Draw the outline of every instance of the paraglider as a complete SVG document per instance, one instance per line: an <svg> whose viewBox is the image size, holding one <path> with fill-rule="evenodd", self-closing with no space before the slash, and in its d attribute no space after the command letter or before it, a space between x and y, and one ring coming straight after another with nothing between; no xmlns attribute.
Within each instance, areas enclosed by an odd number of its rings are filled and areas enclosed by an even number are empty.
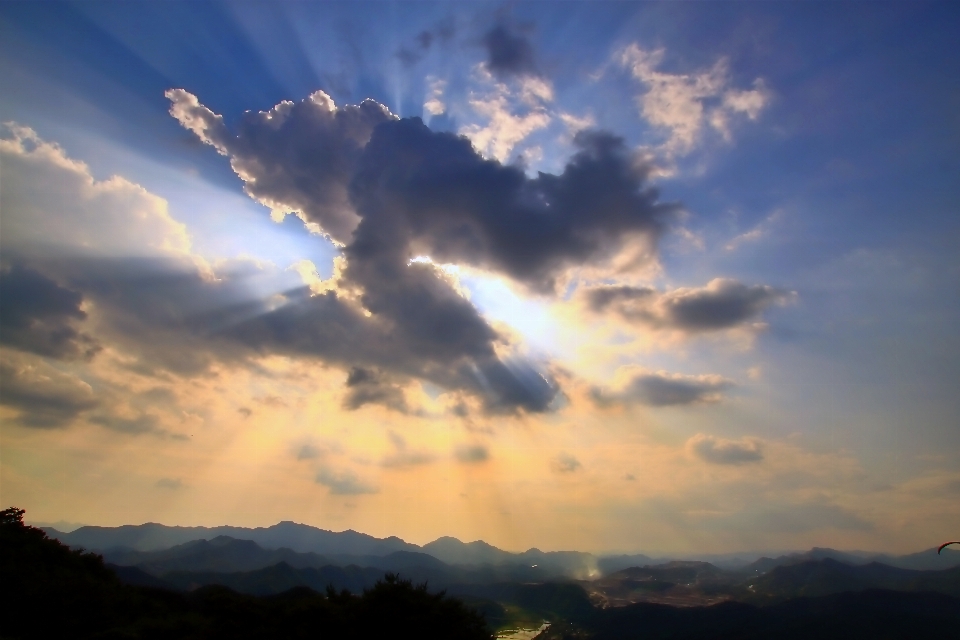
<svg viewBox="0 0 960 640"><path fill-rule="evenodd" d="M940 555L940 552L946 547L953 544L960 544L960 541L949 541L939 546L937 550L938 555Z"/></svg>

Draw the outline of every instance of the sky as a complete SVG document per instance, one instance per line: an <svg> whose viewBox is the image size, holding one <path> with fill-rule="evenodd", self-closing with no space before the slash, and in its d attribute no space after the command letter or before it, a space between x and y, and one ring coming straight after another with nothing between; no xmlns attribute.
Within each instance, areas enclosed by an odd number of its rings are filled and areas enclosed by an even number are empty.
<svg viewBox="0 0 960 640"><path fill-rule="evenodd" d="M423 544L443 535L504 548L683 554L823 548L898 552L923 550L960 534L960 53L960 8L950 2L108 2L1 1L0 15L0 503L24 508L32 522L268 526L284 519Z"/></svg>

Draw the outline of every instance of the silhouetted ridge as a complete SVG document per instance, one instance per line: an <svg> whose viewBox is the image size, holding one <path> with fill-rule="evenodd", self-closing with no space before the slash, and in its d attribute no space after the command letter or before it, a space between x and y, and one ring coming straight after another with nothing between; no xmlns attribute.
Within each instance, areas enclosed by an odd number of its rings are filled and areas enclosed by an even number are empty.
<svg viewBox="0 0 960 640"><path fill-rule="evenodd" d="M23 511L12 508L0 511L0 600L4 609L2 637L6 640L34 638L136 638L245 639L335 638L347 640L398 637L403 638L481 640L493 637L482 616L456 599L428 591L426 584L418 586L389 573L359 596L329 588L324 595L305 587L292 588L272 597L260 598L240 594L221 585L202 586L187 594L162 589L124 585L97 555L74 550L48 537L42 530L23 525ZM150 582L150 575L131 567L117 567L127 582ZM281 579L298 571L283 561L270 569ZM222 540L193 547L229 545L233 542Z"/></svg>

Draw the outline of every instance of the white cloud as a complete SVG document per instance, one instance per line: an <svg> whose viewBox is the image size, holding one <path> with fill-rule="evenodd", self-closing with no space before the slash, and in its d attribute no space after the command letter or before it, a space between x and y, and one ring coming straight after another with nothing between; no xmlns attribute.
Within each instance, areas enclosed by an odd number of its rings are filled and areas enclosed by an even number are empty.
<svg viewBox="0 0 960 640"><path fill-rule="evenodd" d="M106 257L186 257L190 250L190 240L185 226L171 217L166 200L119 176L100 181L95 179L86 164L69 158L60 146L42 139L30 128L7 122L4 126L7 137L0 138L0 161L3 167L3 188L0 192L0 247L6 256L64 256L76 255Z"/></svg>
<svg viewBox="0 0 960 640"><path fill-rule="evenodd" d="M690 74L672 74L657 70L664 58L664 49L644 50L634 43L623 49L618 56L621 64L629 69L634 78L644 84L647 90L636 98L642 116L652 125L667 132L668 137L661 150L669 156L683 155L690 152L700 141L705 129L712 128L727 141L731 140L730 121L734 116L741 115L754 120L770 101L771 95L760 78L755 81L752 89L743 90L730 87L728 61L722 57L710 69Z"/></svg>
<svg viewBox="0 0 960 640"><path fill-rule="evenodd" d="M431 115L440 115L446 111L446 106L442 100L444 91L446 85L446 81L431 77L427 79L430 87L423 106L425 111Z"/></svg>
<svg viewBox="0 0 960 640"><path fill-rule="evenodd" d="M783 210L776 210L751 229L734 237L725 245L725 249L729 251L733 251L743 244L755 242L767 236L770 232L773 226L777 224L783 217Z"/></svg>
<svg viewBox="0 0 960 640"><path fill-rule="evenodd" d="M470 138L474 145L484 156L506 162L514 148L534 132L547 127L553 121L547 105L553 100L552 87L544 80L533 77L525 77L519 80L515 89L502 82L495 82L489 72L479 67L474 74L489 88L483 93L471 92L469 103L475 112L487 121L485 125L473 124L463 127L459 132Z"/></svg>

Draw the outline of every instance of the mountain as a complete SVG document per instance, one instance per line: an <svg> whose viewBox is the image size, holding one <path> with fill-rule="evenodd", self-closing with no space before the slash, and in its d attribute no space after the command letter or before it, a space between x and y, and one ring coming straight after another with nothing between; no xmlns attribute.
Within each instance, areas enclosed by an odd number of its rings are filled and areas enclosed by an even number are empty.
<svg viewBox="0 0 960 640"><path fill-rule="evenodd" d="M821 560L804 562L799 564L778 567L752 581L748 588L762 602L809 596L822 596L844 592L879 588L900 591L930 591L960 597L960 567L939 571L920 571L898 568L874 562L865 565L853 566L827 558Z"/></svg>
<svg viewBox="0 0 960 640"><path fill-rule="evenodd" d="M597 560L592 554L573 551L544 552L535 548L519 553L512 553L501 550L480 540L466 543L452 537L442 537L423 546L422 550L450 565L466 565L470 566L489 565L497 566L508 565L518 565L538 568L552 575L561 575L585 578L596 573Z"/></svg>
<svg viewBox="0 0 960 640"><path fill-rule="evenodd" d="M808 552L783 555L775 558L763 557L741 568L740 571L748 575L762 575L779 566L786 566L825 559L829 559L855 566L877 562L897 568L919 570L940 570L960 566L960 551L946 549L940 554L933 548L913 554L897 556L886 554L874 554L838 551L833 549L815 547Z"/></svg>
<svg viewBox="0 0 960 640"><path fill-rule="evenodd" d="M597 609L591 617L573 622L562 621L551 626L538 640L553 640L588 637L594 640L660 639L717 640L722 638L796 640L815 638L819 640L874 640L878 638L900 639L956 637L960 624L960 599L933 593L907 593L879 590L870 590L857 593L845 593L814 598L797 598L767 608L729 601L708 607L673 607L660 604L640 603L618 608Z"/></svg>
<svg viewBox="0 0 960 640"><path fill-rule="evenodd" d="M633 567L655 564L655 560L647 555L641 554L633 554L631 555L617 555L600 557L597 561L597 567L601 574L606 575L628 568Z"/></svg>
<svg viewBox="0 0 960 640"><path fill-rule="evenodd" d="M397 551L420 552L420 547L395 537L381 539L354 531L333 532L306 525L285 521L269 527L248 528L228 526L208 527L191 527L169 526L153 523L115 527L86 526L67 533L48 528L44 530L48 535L72 547L103 551L108 549L122 547L138 551L155 551L197 540L210 540L220 536L252 541L267 549L285 548L302 553L367 555L382 556Z"/></svg>
<svg viewBox="0 0 960 640"><path fill-rule="evenodd" d="M118 568L128 579L125 584L98 555L76 551L46 536L42 530L23 525L23 510L12 508L0 511L0 600L5 614L1 633L4 638L173 638L251 640L302 638L332 638L351 640L394 637L399 638L490 640L493 636L482 617L459 601L418 587L393 575L382 576L358 597L336 592L325 597L310 588L282 588L307 576L315 583L331 583L315 569L298 570L282 563L260 575L261 584L273 583L270 597L252 597L216 585L182 593L164 590L140 571ZM132 586L135 580L147 580L149 586ZM365 584L368 578L358 569Z"/></svg>
<svg viewBox="0 0 960 640"><path fill-rule="evenodd" d="M158 576L168 572L180 570L226 572L249 571L285 562L297 567L319 567L334 563L328 558L315 553L299 553L286 548L267 550L251 540L239 540L226 536L219 536L210 540L198 539L160 551L138 551L127 548L105 549L102 554L107 562L123 566L136 566L147 573Z"/></svg>
<svg viewBox="0 0 960 640"><path fill-rule="evenodd" d="M423 551L439 559L448 564L467 565L494 564L502 564L516 561L514 554L499 549L480 540L468 543L463 542L456 538L446 536L426 544L422 547Z"/></svg>

